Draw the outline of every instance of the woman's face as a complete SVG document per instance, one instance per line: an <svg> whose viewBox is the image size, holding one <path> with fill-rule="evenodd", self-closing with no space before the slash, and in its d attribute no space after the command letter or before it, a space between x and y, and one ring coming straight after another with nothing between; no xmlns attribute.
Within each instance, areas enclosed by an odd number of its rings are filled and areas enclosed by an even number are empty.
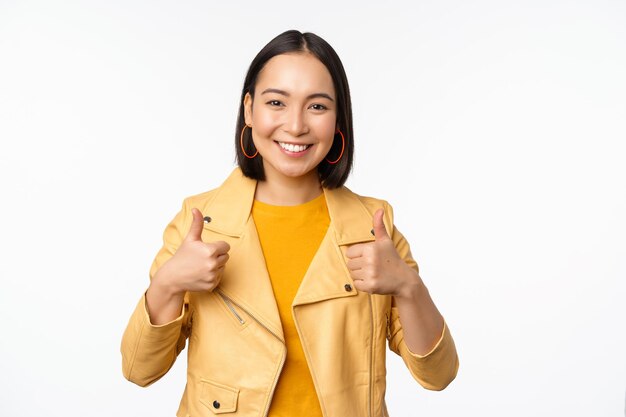
<svg viewBox="0 0 626 417"><path fill-rule="evenodd" d="M328 153L332 145L336 126L336 100L332 77L326 67L314 55L303 53L291 53L276 56L269 60L259 74L256 85L254 101L248 93L244 99L246 125L251 126L254 145L262 157L267 180L278 179L282 177L309 179L313 176L317 177L317 166Z"/></svg>

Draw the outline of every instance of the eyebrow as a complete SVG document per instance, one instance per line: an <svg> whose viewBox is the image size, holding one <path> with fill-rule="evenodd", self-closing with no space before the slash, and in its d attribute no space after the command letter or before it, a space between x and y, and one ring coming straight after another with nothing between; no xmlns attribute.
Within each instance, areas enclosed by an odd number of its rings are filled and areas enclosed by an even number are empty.
<svg viewBox="0 0 626 417"><path fill-rule="evenodd" d="M282 95L288 97L291 95L286 91L274 88L269 88L264 90L261 94L262 95L268 93L274 93ZM314 93L307 96L307 99L318 98L325 98L329 100L334 102L333 98L329 95L330 94L320 92L318 93Z"/></svg>

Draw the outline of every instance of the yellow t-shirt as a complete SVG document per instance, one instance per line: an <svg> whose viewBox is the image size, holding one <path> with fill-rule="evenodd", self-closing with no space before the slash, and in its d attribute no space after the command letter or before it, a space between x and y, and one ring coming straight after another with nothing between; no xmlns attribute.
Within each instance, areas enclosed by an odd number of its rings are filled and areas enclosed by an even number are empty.
<svg viewBox="0 0 626 417"><path fill-rule="evenodd" d="M269 412L269 417L321 417L322 413L309 369L291 312L291 305L304 276L327 231L330 220L323 192L318 198L297 206L275 206L257 201L253 203L252 214L255 222L283 328L287 349L286 360L273 397Z"/></svg>

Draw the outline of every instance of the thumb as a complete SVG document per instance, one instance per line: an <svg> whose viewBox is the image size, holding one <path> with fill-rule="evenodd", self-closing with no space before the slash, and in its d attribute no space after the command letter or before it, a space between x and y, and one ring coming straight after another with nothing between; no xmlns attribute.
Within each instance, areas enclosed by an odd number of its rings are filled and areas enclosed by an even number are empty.
<svg viewBox="0 0 626 417"><path fill-rule="evenodd" d="M389 235L386 230L382 219L384 215L384 209L379 209L374 213L373 220L373 228L375 239L377 240L390 239Z"/></svg>
<svg viewBox="0 0 626 417"><path fill-rule="evenodd" d="M192 208L192 212L193 218L189 231L185 239L188 241L202 241L201 236L203 228L203 222L204 222L202 214L197 208Z"/></svg>

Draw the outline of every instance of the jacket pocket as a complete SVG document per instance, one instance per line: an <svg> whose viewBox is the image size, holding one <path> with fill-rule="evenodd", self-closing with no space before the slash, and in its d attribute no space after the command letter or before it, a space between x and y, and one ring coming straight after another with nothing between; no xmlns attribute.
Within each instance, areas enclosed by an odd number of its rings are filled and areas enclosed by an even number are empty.
<svg viewBox="0 0 626 417"><path fill-rule="evenodd" d="M231 387L206 379L201 379L202 388L201 389L200 402L215 414L231 413L236 411L239 393L239 389Z"/></svg>

